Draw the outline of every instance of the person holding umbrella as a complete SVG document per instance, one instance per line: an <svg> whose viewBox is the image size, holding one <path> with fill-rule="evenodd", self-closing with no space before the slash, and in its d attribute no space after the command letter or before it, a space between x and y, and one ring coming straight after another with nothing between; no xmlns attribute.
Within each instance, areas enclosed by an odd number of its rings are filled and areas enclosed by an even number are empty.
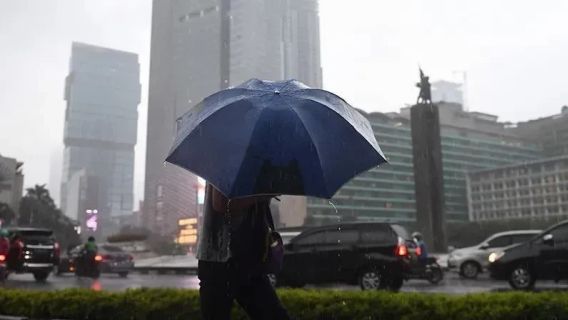
<svg viewBox="0 0 568 320"><path fill-rule="evenodd" d="M269 207L271 198L277 195L301 195L330 199L341 186L360 173L386 162L368 120L341 98L327 91L310 88L296 80L282 81L266 81L252 79L236 87L220 91L206 98L177 120L177 135L166 161L193 172L207 181L203 223L199 235L198 251L201 304L203 319L229 319L232 303L235 298L252 319L290 319L289 315L281 304L266 276L267 268L277 271L282 257L274 248L273 223Z"/></svg>
<svg viewBox="0 0 568 320"><path fill-rule="evenodd" d="M204 220L196 256L199 261L198 270L198 276L200 280L200 296L203 319L230 319L232 304L235 299L252 319L290 319L289 315L280 302L263 268L263 256L266 250L265 241L269 225L267 216L271 214L269 206L271 197L267 196L250 197L233 200L227 198L208 182L206 189L204 208Z"/></svg>

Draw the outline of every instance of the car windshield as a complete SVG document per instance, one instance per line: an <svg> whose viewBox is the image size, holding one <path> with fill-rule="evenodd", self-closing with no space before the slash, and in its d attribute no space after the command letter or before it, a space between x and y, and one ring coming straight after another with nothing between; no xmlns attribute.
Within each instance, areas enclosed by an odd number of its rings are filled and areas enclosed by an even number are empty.
<svg viewBox="0 0 568 320"><path fill-rule="evenodd" d="M563 227L568 218L568 0L407 0L401 1L365 0L0 0L0 287L27 290L91 289L112 292L100 301L141 288L170 288L209 292L213 298L228 293L226 301L205 297L180 307L182 299L173 298L163 318L213 318L200 313L225 311L230 301L270 304L264 300L279 297L292 318L360 319L417 318L412 312L456 318L454 306L472 306L467 315L486 315L479 305L497 313L506 309L490 305L495 301L508 305L499 292L519 289L525 291L512 312L528 309L521 302L532 303L532 291L568 291L568 228ZM84 257L95 258L101 274L97 281L76 281L76 277L56 277L61 261L79 262ZM118 305L129 301L141 308L119 307L125 318L152 318L147 314L171 296L156 289L140 290L158 298L116 299ZM42 305L49 295L30 311L37 318L86 318ZM537 299L552 305L529 307L544 313L560 312L559 299ZM375 291L400 292L399 306L383 302L391 296L366 294ZM470 294L489 303L452 303L453 299L467 300ZM241 318L254 308L244 305L233 312ZM0 314L29 317L2 306ZM563 314L538 314L534 318L557 319ZM34 314L36 310L56 310L57 314ZM257 284L264 295L253 295ZM107 310L93 302L92 310Z"/></svg>

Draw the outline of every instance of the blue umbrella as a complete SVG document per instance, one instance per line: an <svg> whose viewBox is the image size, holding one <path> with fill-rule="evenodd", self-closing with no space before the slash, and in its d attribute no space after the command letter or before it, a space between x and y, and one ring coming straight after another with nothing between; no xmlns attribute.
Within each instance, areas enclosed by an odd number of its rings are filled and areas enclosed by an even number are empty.
<svg viewBox="0 0 568 320"><path fill-rule="evenodd" d="M369 123L362 115L341 98L327 91L310 88L295 80L271 82L252 79L239 86L220 91L206 98L202 102L178 119L178 133L166 161L186 169L204 178L229 198L266 194L306 195L330 199L338 189L356 175L386 162Z"/></svg>

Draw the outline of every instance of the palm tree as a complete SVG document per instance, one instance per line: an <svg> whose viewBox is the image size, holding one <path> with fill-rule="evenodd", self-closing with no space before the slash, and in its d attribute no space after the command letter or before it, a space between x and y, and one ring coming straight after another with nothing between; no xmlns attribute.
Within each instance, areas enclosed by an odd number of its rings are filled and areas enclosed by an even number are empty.
<svg viewBox="0 0 568 320"><path fill-rule="evenodd" d="M9 225L15 217L16 215L15 213L9 205L5 203L0 203L0 215L1 225Z"/></svg>
<svg viewBox="0 0 568 320"><path fill-rule="evenodd" d="M51 208L55 208L55 204L49 193L49 190L47 189L45 184L41 185L36 185L32 188L30 188L26 189L27 194L26 196L33 198L39 201L44 204L48 205Z"/></svg>

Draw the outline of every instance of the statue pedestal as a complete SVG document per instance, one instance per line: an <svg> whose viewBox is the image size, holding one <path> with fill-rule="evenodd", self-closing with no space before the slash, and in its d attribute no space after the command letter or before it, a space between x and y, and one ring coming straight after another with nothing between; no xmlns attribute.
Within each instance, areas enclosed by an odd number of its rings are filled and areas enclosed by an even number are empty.
<svg viewBox="0 0 568 320"><path fill-rule="evenodd" d="M417 225L422 233L427 244L436 252L447 252L446 233L442 157L439 116L438 107L430 103L425 104L417 104L411 108L411 128L413 152L413 161L415 186Z"/></svg>

